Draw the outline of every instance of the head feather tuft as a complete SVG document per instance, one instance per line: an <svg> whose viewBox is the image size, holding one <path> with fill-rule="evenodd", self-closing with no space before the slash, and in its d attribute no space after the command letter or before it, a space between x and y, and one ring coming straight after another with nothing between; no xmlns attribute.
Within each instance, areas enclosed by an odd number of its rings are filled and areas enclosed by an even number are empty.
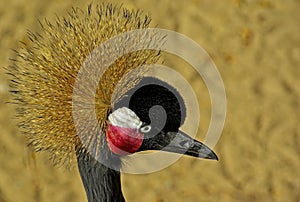
<svg viewBox="0 0 300 202"><path fill-rule="evenodd" d="M85 152L87 146L94 148L100 147L103 143L99 137L105 132L107 116L113 104L122 97L122 95L136 84L147 69L138 68L145 64L155 63L159 57L159 52L154 50L142 50L126 54L119 58L106 70L97 87L95 99L95 107L99 126L86 126L89 131L81 131L89 144L83 147L75 127L72 114L72 99L74 84L78 73L84 61L98 45L111 38L127 31L149 27L150 17L139 11L131 11L119 6L113 6L109 4L100 4L94 9L90 4L86 12L74 8L63 18L57 17L55 24L47 20L41 24L42 31L38 35L29 31L28 36L31 41L30 45L25 45L18 52L17 60L13 66L9 68L11 90L14 101L17 105L17 114L20 119L20 127L26 136L30 145L37 151L49 151L55 163L60 164L69 163L74 160L74 153ZM107 49L105 54L116 51L117 45ZM120 80L127 85L122 85L116 89L116 86ZM134 75L124 76L134 69ZM137 44L128 44L133 46Z"/></svg>

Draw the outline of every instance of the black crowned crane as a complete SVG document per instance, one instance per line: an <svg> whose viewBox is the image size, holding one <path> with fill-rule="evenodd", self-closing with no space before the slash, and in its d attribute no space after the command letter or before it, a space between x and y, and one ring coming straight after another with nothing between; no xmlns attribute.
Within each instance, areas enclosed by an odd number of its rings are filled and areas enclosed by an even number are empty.
<svg viewBox="0 0 300 202"><path fill-rule="evenodd" d="M61 18L57 17L55 24L46 20L41 26L43 31L39 34L27 33L31 42L18 51L16 59L12 60L14 64L8 68L8 73L11 77L10 84L14 102L17 106L18 117L20 117L20 127L26 136L30 145L37 151L49 151L55 164L64 164L71 165L73 161L77 162L80 173L87 195L88 201L124 201L120 179L120 169L122 165L122 157L136 152L148 150L161 150L193 156L198 158L217 159L213 151L203 144L191 138L179 129L184 122L186 114L184 102L178 91L167 83L155 78L143 76L144 70L138 70L142 65L156 62L160 55L159 51L146 49L126 54L116 60L105 72L97 86L94 105L90 107L90 103L82 102L86 109L91 108L95 109L97 121L95 126L89 122L89 113L85 116L87 124L78 129L75 125L73 118L73 93L77 75L84 61L98 45L114 36L127 31L149 27L150 18L139 11L130 11L121 7L115 7L109 4L102 4L93 9L90 5L86 13L77 8L69 12L67 17ZM135 77L128 85L124 85L119 94L119 99L112 99L117 84L130 70L136 70ZM165 122L161 128L161 118L162 114L160 110L150 110L155 106L161 106L166 113ZM115 44L115 46L107 48L103 54L109 54L117 49L121 44ZM88 79L93 83L93 75ZM83 95L88 88L83 87ZM97 161L99 156L103 157L101 161ZM137 44L125 44L134 46Z"/></svg>

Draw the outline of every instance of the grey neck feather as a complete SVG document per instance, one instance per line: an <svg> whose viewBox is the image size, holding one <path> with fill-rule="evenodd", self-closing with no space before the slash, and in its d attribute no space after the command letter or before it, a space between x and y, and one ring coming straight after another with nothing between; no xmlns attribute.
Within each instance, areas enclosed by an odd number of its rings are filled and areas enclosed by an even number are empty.
<svg viewBox="0 0 300 202"><path fill-rule="evenodd" d="M116 169L112 169L107 167L94 159L87 154L78 154L77 157L79 171L81 176L84 187L86 191L87 197L89 202L125 202L122 192L121 187L120 172ZM119 168L121 164L121 160L119 158L115 161Z"/></svg>

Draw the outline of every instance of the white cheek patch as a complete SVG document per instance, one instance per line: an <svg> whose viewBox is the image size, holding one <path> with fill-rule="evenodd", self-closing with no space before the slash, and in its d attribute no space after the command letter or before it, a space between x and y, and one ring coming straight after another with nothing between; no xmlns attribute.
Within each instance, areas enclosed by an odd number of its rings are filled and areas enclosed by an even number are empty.
<svg viewBox="0 0 300 202"><path fill-rule="evenodd" d="M115 126L127 128L134 128L138 129L141 127L142 123L139 118L133 111L126 107L121 107L123 108L120 108L111 113L108 118L111 124Z"/></svg>

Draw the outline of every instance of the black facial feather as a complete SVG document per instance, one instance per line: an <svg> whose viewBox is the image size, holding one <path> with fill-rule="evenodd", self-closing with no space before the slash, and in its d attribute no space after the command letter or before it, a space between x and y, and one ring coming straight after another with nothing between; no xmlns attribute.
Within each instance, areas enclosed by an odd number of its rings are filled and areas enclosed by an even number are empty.
<svg viewBox="0 0 300 202"><path fill-rule="evenodd" d="M172 131L174 132L178 131L179 127L183 124L186 116L186 108L183 99L177 90L169 84L156 78L152 77L144 77L134 88L127 92L125 97L119 102L114 106L115 109L126 106L135 112L142 122L151 125L153 129L155 129L166 132Z"/></svg>

